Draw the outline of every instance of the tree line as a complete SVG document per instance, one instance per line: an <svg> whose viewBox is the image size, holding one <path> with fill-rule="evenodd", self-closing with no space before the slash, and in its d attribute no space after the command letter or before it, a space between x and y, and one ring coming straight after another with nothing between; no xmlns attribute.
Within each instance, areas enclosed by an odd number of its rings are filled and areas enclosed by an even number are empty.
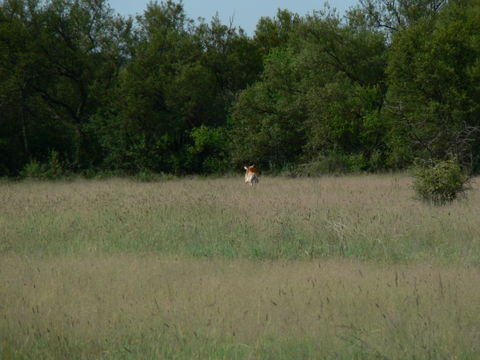
<svg viewBox="0 0 480 360"><path fill-rule="evenodd" d="M183 174L222 173L242 169L244 164L253 163L268 171L296 171L307 175L343 171L377 171L406 168L419 160L454 159L471 173L480 169L480 2L473 0L363 0L343 16L327 6L304 16L280 8L275 17L261 17L252 36L232 24L223 24L217 16L209 22L189 18L180 1L151 2L141 16L124 18L113 11L106 0L2 0L0 4L0 176L14 176L30 171L53 171L88 174L107 171L129 174L144 172Z"/></svg>

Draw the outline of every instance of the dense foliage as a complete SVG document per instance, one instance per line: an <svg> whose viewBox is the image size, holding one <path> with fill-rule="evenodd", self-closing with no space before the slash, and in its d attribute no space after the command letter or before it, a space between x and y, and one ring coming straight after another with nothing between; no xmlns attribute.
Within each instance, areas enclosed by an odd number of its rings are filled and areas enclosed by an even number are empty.
<svg viewBox="0 0 480 360"><path fill-rule="evenodd" d="M450 160L438 161L425 164L418 164L413 185L418 196L423 200L436 204L441 205L452 201L465 191L468 178L462 171L462 170L455 160L451 159Z"/></svg>
<svg viewBox="0 0 480 360"><path fill-rule="evenodd" d="M196 173L220 173L242 169L244 163L253 162L266 170L277 171L291 169L308 174L344 171L374 171L409 167L418 158L426 160L456 158L464 170L477 171L480 165L480 4L473 0L362 0L342 18L327 6L304 17L281 9L274 18L260 18L253 37L216 17L209 22L190 20L181 2L167 1L149 4L143 14L134 19L116 15L105 0L2 0L0 4L0 176L32 175L46 178L71 173L91 174L107 171L135 174L152 172L181 174Z"/></svg>

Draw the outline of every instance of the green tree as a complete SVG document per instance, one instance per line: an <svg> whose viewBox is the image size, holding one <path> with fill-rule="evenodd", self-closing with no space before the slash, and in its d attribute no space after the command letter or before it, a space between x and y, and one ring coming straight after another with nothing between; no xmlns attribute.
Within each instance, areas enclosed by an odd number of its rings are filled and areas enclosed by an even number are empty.
<svg viewBox="0 0 480 360"><path fill-rule="evenodd" d="M422 19L431 18L441 11L443 7L447 4L448 0L359 0L361 11L365 16L370 26L382 29L388 33L392 33L401 30L405 29Z"/></svg>
<svg viewBox="0 0 480 360"><path fill-rule="evenodd" d="M242 28L238 29L231 24L227 26L221 23L219 18L215 15L210 24L203 22L198 25L196 29L195 35L202 49L202 63L209 72L214 76L215 84L216 99L208 106L213 110L211 116L214 124L224 124L231 104L233 102L238 91L242 90L257 79L262 67L262 56L254 41L247 37Z"/></svg>
<svg viewBox="0 0 480 360"><path fill-rule="evenodd" d="M310 17L302 30L303 38L302 71L305 75L304 84L306 105L309 111L305 126L308 130L308 137L305 147L306 159L314 159L320 155L324 156L330 153L353 154L363 157L366 163L359 167L368 168L370 157L385 152L384 139L386 132L386 125L380 115L386 90L384 74L386 47L384 35L365 26L359 26L359 22L342 24L339 19L331 14L322 17L315 15Z"/></svg>
<svg viewBox="0 0 480 360"><path fill-rule="evenodd" d="M238 91L244 88L255 79L261 67L261 57L253 43L242 31L230 26L222 25L216 16L210 24L203 22L197 25L186 16L181 3L168 1L149 5L144 15L139 18L139 40L135 47L135 57L120 75L120 86L118 90L118 114L110 120L113 131L106 134L104 144L109 154L105 161L108 166L120 167L128 171L147 170L180 173L206 171L199 165L211 158L210 151L199 150L199 140L205 132L199 129L208 129L208 133L216 138L218 134L224 134L229 109ZM219 149L216 156L220 153L227 156L224 150ZM224 143L214 140L216 144Z"/></svg>
<svg viewBox="0 0 480 360"><path fill-rule="evenodd" d="M278 9L276 16L272 18L268 17L262 17L258 22L255 31L254 40L260 50L265 57L268 53L273 49L287 44L290 38L295 32L302 20L300 16L285 9Z"/></svg>
<svg viewBox="0 0 480 360"><path fill-rule="evenodd" d="M36 77L36 57L32 47L31 36L42 30L36 20L36 16L39 9L39 3L33 1L28 4L22 1L6 1L0 5L0 111L2 115L0 119L0 174L14 174L36 151L39 144L35 141L36 134L43 132L34 116L43 110L33 88Z"/></svg>
<svg viewBox="0 0 480 360"><path fill-rule="evenodd" d="M87 132L88 125L91 117L99 106L108 87L114 84L121 61L118 46L112 39L112 33L118 32L111 10L105 1L89 0L76 1L70 0L55 0L47 5L44 13L45 31L36 40L39 56L41 60L41 75L44 80L35 88L50 107L54 117L64 124L71 131L72 143L72 163L75 168L84 168L91 165L91 155L95 153L93 146L94 141Z"/></svg>
<svg viewBox="0 0 480 360"><path fill-rule="evenodd" d="M8 166L16 172L30 157L45 162L52 149L61 152L74 169L86 168L96 161L95 134L88 133L91 118L105 98L108 88L113 86L122 60L121 50L115 37L127 26L121 19L115 17L105 1L81 0L58 0L46 2L10 0L1 4L0 44L2 51L0 66L0 97L4 99L0 105L5 111L5 121L15 135L9 137L8 143L22 134L23 146L19 160ZM8 147L7 153L16 154L17 147Z"/></svg>
<svg viewBox="0 0 480 360"><path fill-rule="evenodd" d="M394 35L389 58L388 70L389 84L388 109L394 118L393 129L399 151L409 150L411 155L433 160L454 157L463 164L472 168L478 161L478 154L480 107L480 68L478 59L480 58L480 21L480 6L474 1L453 2L435 19L425 19Z"/></svg>
<svg viewBox="0 0 480 360"><path fill-rule="evenodd" d="M241 93L232 111L232 123L233 161L237 168L244 163L254 162L262 167L279 168L295 162L299 157L305 137L302 121L305 109L300 103L299 89L300 79L295 67L296 58L294 53L287 48L277 48L269 53L265 61L265 68L260 81L251 86Z"/></svg>
<svg viewBox="0 0 480 360"><path fill-rule="evenodd" d="M385 150L386 127L380 116L385 91L384 76L386 46L384 35L358 23L342 23L336 14L328 9L306 17L299 23L287 43L270 51L265 61L261 80L242 93L232 112L234 135L233 159L237 164L250 161L277 168L316 160L320 156L337 153L366 157L365 167L369 167L370 157L374 156L377 162Z"/></svg>
<svg viewBox="0 0 480 360"><path fill-rule="evenodd" d="M229 162L229 139L225 127L210 127L202 125L191 130L191 136L193 140L193 145L187 146L187 151L189 154L188 170L197 173L209 173L220 174L228 170Z"/></svg>

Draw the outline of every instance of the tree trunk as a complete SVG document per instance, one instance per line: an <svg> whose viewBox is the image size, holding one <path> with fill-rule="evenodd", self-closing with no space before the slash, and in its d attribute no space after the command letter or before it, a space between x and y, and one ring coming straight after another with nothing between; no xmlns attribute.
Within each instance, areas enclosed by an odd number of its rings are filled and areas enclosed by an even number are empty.
<svg viewBox="0 0 480 360"><path fill-rule="evenodd" d="M26 126L25 104L25 102L23 94L22 93L20 108L21 129L24 148L25 153L28 158L30 158L30 154L28 140Z"/></svg>

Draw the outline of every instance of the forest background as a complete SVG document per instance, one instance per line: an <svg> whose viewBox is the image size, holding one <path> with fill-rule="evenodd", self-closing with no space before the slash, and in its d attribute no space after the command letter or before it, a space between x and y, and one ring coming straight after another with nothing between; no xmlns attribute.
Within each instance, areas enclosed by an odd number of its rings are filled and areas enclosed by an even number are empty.
<svg viewBox="0 0 480 360"><path fill-rule="evenodd" d="M281 8L275 17L261 17L252 37L233 24L223 24L217 16L209 22L188 18L181 2L167 1L149 4L143 14L134 18L117 15L105 0L0 0L0 176L22 176L54 177L75 174L94 176L101 174L222 174L243 169L243 164L254 163L266 172L311 175L342 172L400 170L410 167L418 160L432 161L454 159L469 173L478 173L480 165L480 2L472 0L362 0L342 17L327 6L303 17Z"/></svg>

